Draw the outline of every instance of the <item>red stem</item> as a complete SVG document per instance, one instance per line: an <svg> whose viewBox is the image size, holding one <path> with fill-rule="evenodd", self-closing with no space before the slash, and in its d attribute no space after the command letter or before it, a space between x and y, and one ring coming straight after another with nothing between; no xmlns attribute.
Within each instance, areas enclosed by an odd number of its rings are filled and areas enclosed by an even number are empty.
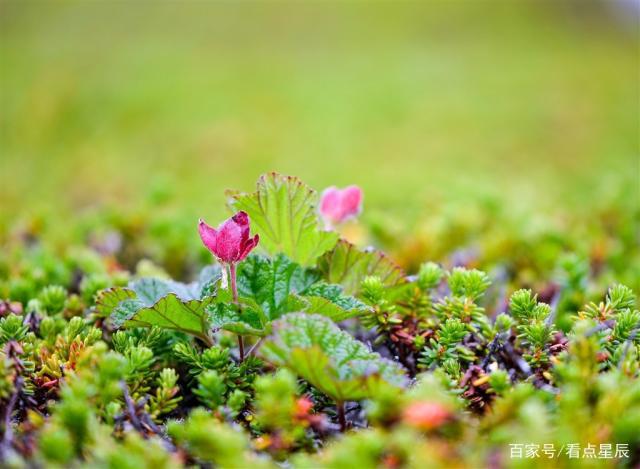
<svg viewBox="0 0 640 469"><path fill-rule="evenodd" d="M230 281L233 300L236 303L238 303L237 280L237 272L235 263L229 263ZM240 362L244 361L244 347L242 335L238 335L238 340L239 356Z"/></svg>
<svg viewBox="0 0 640 469"><path fill-rule="evenodd" d="M237 303L238 299L237 285L236 278L237 276L236 265L235 263L231 263L229 264L230 276L230 281L233 298L233 301Z"/></svg>

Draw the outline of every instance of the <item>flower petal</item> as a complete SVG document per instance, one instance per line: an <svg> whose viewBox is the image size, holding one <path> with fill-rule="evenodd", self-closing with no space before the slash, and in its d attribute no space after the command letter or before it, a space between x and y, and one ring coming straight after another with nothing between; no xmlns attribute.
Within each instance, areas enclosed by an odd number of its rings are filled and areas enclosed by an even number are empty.
<svg viewBox="0 0 640 469"><path fill-rule="evenodd" d="M250 221L249 217L247 213L243 211L239 211L234 215L232 217L233 222L237 224L241 231L240 230L242 240L244 241L248 240L250 233Z"/></svg>
<svg viewBox="0 0 640 469"><path fill-rule="evenodd" d="M237 261L239 256L243 239L243 227L234 221L233 217L227 220L220 225L217 230L218 235L215 254L221 261L229 263Z"/></svg>
<svg viewBox="0 0 640 469"><path fill-rule="evenodd" d="M199 234L203 243L209 250L215 254L216 247L217 241L217 234L216 230L201 219L200 219L198 224L198 228Z"/></svg>
<svg viewBox="0 0 640 469"><path fill-rule="evenodd" d="M258 245L259 241L259 235L257 234L252 238L248 239L243 245L238 259L236 260L240 261L246 258L251 251Z"/></svg>
<svg viewBox="0 0 640 469"><path fill-rule="evenodd" d="M320 204L320 215L326 220L336 223L340 221L341 215L341 191L333 185L323 191Z"/></svg>
<svg viewBox="0 0 640 469"><path fill-rule="evenodd" d="M353 185L344 189L342 195L342 203L343 217L351 217L356 216L360 213L362 209L362 205L363 195L362 190L357 186Z"/></svg>

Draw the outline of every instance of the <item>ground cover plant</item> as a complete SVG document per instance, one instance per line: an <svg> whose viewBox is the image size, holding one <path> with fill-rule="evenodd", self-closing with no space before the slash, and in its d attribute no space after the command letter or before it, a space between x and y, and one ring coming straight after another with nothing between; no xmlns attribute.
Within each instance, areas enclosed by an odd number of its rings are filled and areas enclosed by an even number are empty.
<svg viewBox="0 0 640 469"><path fill-rule="evenodd" d="M615 262L617 252L597 253L591 258L568 252L559 258L553 280L538 274L543 270L534 260L556 252L555 241L534 242L533 252L504 269L478 270L476 255L455 253L440 263L428 260L403 270L382 251L360 246L352 234L363 205L363 193L356 187L316 192L299 179L270 172L259 178L255 192L226 192L230 217L215 227L209 219L193 220L188 236L202 243L196 260L173 253L174 262L154 263L137 253L133 240L109 251L87 243L60 254L24 235L2 255L0 292L0 382L1 422L0 459L6 467L411 467L633 467L640 462L640 316L635 292L616 278L637 280L633 265ZM616 236L632 221L622 217ZM370 227L383 240L384 229ZM514 236L509 245L526 242ZM633 234L619 243L633 243ZM162 231L155 244L165 242Z"/></svg>

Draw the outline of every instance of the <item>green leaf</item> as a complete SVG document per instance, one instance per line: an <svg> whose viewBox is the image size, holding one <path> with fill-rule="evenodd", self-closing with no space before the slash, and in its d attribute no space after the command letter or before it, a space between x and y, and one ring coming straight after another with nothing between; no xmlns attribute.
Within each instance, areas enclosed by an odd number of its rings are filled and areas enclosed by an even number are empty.
<svg viewBox="0 0 640 469"><path fill-rule="evenodd" d="M265 336L270 332L270 322L289 312L305 312L321 314L338 321L356 316L369 309L367 305L352 297L344 295L341 286L319 282L319 272L303 267L281 254L272 259L254 254L238 266L238 281L239 299L238 304L233 303L229 289L217 289L222 275L219 269L203 271L199 281L188 284L163 279L145 278L132 282L128 288L116 288L105 291L100 298L97 310L104 316L110 316L115 327L150 327L155 326L185 332L208 342L210 330L223 329L241 335Z"/></svg>
<svg viewBox="0 0 640 469"><path fill-rule="evenodd" d="M370 309L369 307L355 298L343 294L343 288L338 285L331 285L324 282L319 282L319 272L303 267L287 258L284 254L280 254L273 259L257 255L252 255L244 262L239 265L237 282L239 295L244 298L252 298L263 310L266 321L272 321L289 312L304 312L321 314L334 320L339 321L356 316Z"/></svg>
<svg viewBox="0 0 640 469"><path fill-rule="evenodd" d="M349 318L358 316L366 312L371 311L371 307L351 296L343 295L343 287L339 285L329 284L322 282L318 282L305 290L303 296L295 295L296 299L301 302L301 307L298 309L291 308L290 311L303 311L310 314L319 314L329 318L336 322L339 322Z"/></svg>
<svg viewBox="0 0 640 469"><path fill-rule="evenodd" d="M267 334L267 328L269 321L265 316L263 310L255 301L246 298L240 297L237 305L232 303L230 296L226 302L219 301L209 306L208 311L211 322L211 327L226 330L241 335L250 335L263 336Z"/></svg>
<svg viewBox="0 0 640 469"><path fill-rule="evenodd" d="M153 304L170 293L173 293L182 300L198 300L211 295L220 279L222 274L219 265L205 267L202 271L198 281L186 284L169 280L154 278L143 278L130 284L130 288L134 290L138 299L148 306Z"/></svg>
<svg viewBox="0 0 640 469"><path fill-rule="evenodd" d="M257 191L249 194L245 193L229 192L229 205L234 211L243 210L249 214L253 231L260 235L259 247L272 255L283 253L293 260L305 266L313 265L318 257L334 247L338 239L338 234L330 231L324 231L320 228L316 208L318 201L318 194L295 177L285 176L272 172L260 177L257 184Z"/></svg>
<svg viewBox="0 0 640 469"><path fill-rule="evenodd" d="M115 287L103 290L97 296L95 309L98 316L103 317L108 317L123 301L134 299L136 295L134 291L126 288L118 287Z"/></svg>
<svg viewBox="0 0 640 469"><path fill-rule="evenodd" d="M319 279L318 273L302 267L289 259L284 254L280 254L273 259L258 255L252 255L239 265L237 283L239 296L251 298L264 310L266 317L270 320L276 319L284 313L289 311L287 302L291 294L301 293Z"/></svg>
<svg viewBox="0 0 640 469"><path fill-rule="evenodd" d="M251 300L241 301L240 305L233 305L229 289L218 289L221 273L219 267L208 267L203 270L198 281L190 284L185 284L169 280L146 278L132 282L128 288L114 288L106 291L101 296L97 310L104 315L110 315L113 323L116 327L151 327L155 326L187 333L199 338L208 343L212 343L208 333L214 328L222 328L239 333L264 335L265 320L260 307Z"/></svg>
<svg viewBox="0 0 640 469"><path fill-rule="evenodd" d="M130 327L151 327L155 326L182 332L201 338L206 342L210 342L208 334L210 326L207 310L208 306L216 301L216 297L208 297L203 300L193 300L183 301L174 293L169 293L150 306L145 306L138 309L120 325L114 318L114 323L119 326L124 325Z"/></svg>
<svg viewBox="0 0 640 469"><path fill-rule="evenodd" d="M343 331L329 319L322 316L300 313L291 313L272 323L273 332L269 339L263 344L261 352L265 358L275 365L286 366L326 395L339 402L369 398L383 387L402 387L406 385L407 379L403 368L398 364L370 351L365 345Z"/></svg>
<svg viewBox="0 0 640 469"><path fill-rule="evenodd" d="M333 250L321 257L318 262L318 267L329 283L335 283L343 285L345 292L349 294L357 294L360 290L360 285L366 276L378 276L385 287L397 286L406 283L404 271L378 250L360 250L350 243L344 240L340 240Z"/></svg>
<svg viewBox="0 0 640 469"><path fill-rule="evenodd" d="M217 266L204 268L198 281L186 284L169 280L153 278L145 278L131 282L128 288L120 288L112 289L101 304L101 311L106 312L108 306L112 306L111 315L112 321L116 327L126 326L131 327L149 327L156 326L188 333L208 341L209 321L206 309L216 298L209 295L221 278L221 269ZM116 304L117 298L122 300Z"/></svg>
<svg viewBox="0 0 640 469"><path fill-rule="evenodd" d="M136 312L142 308L146 307L143 301L136 299L134 291L129 289L121 288L118 289L123 291L117 293L120 295L133 295L129 298L122 301L114 307L110 315L111 321L115 327L122 327L128 320L134 316Z"/></svg>

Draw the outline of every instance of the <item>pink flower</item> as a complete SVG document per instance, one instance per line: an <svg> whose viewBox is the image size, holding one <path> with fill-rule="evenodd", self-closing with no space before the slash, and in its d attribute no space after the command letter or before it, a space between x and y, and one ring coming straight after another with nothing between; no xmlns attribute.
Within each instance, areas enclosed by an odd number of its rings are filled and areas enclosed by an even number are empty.
<svg viewBox="0 0 640 469"><path fill-rule="evenodd" d="M362 205L363 195L362 191L358 186L352 185L341 190L333 186L325 189L322 195L320 205L320 213L325 222L328 227L334 226L358 215L362 209Z"/></svg>
<svg viewBox="0 0 640 469"><path fill-rule="evenodd" d="M250 221L246 212L240 211L225 221L215 229L207 224L201 219L199 221L198 230L203 243L221 262L233 264L243 260L257 245L259 241L259 234L250 239Z"/></svg>

